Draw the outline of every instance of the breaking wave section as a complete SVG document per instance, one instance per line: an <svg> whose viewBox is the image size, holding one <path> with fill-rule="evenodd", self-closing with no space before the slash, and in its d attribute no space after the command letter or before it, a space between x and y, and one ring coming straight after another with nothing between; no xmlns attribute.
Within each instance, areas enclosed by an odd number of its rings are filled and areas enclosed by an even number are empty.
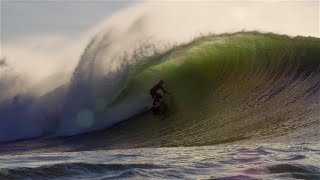
<svg viewBox="0 0 320 180"><path fill-rule="evenodd" d="M272 134L276 136L303 128L314 128L319 120L320 74L320 42L318 38L308 37L292 37L270 33L248 32L203 36L183 45L173 46L172 48L156 46L149 42L143 42L135 49L128 49L133 45L129 43L127 53L119 54L124 51L115 51L116 45L110 43L116 43L114 32L99 34L89 43L82 56L69 84L58 88L38 98L23 96L2 102L0 109L1 118L8 119L7 125L1 127L1 141L51 135L66 136L89 132L105 128L139 114L152 104L148 90L162 78L165 82L166 88L172 93L164 98L170 112L168 116L164 117L169 123L159 127L150 127L143 123L159 118L148 113L133 119L144 119L141 127L159 130L171 130L166 136L162 136L166 145L173 145L177 137L185 140L178 142L184 145L199 144L207 144L211 142L228 141L259 135L263 136ZM39 114L39 106L43 110ZM13 117L15 121L9 122Z"/></svg>
<svg viewBox="0 0 320 180"><path fill-rule="evenodd" d="M200 37L187 44L175 47L163 53L150 57L145 61L141 61L127 71L121 82L121 86L116 88L112 98L107 101L106 108L100 111L91 107L90 111L98 116L103 114L102 119L106 127L120 121L130 119L126 122L107 130L106 133L89 135L87 139L95 138L95 142L88 143L93 147L129 148L155 146L195 146L225 143L254 138L267 139L274 139L285 137L292 139L302 138L316 139L319 135L317 130L320 116L319 106L320 92L320 42L318 38L306 37L291 37L269 33L265 34L254 32L241 32L232 34L212 35ZM148 90L161 79L165 81L165 88L172 94L164 95L164 101L169 109L162 115L153 115L150 111L144 112L145 108L150 106L152 101ZM99 122L96 117L92 122L93 127L99 127ZM98 98L109 98L109 94L103 95ZM100 99L94 99L95 103ZM80 142L84 143L84 137ZM77 127L74 122L73 127Z"/></svg>

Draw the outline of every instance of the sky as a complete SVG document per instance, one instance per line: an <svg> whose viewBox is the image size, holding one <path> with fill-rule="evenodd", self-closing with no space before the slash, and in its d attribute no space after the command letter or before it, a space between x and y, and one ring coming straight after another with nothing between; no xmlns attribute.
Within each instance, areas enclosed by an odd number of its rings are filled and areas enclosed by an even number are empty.
<svg viewBox="0 0 320 180"><path fill-rule="evenodd" d="M21 37L35 35L59 33L59 34L72 35L79 33L93 26L103 20L117 11L129 6L134 3L134 0L97 0L88 1L78 0L74 1L50 0L0 0L1 4L1 41L3 42Z"/></svg>
<svg viewBox="0 0 320 180"><path fill-rule="evenodd" d="M7 41L21 37L27 36L47 34L74 35L80 33L97 24L113 14L114 13L131 5L136 3L137 0L69 0L65 1L61 0L0 0L1 4L1 28L0 30L1 34L0 38L1 42ZM299 5L299 2L309 2L310 6L314 6L312 12L318 16L318 18L314 16L308 20L313 22L319 28L319 4L318 0L309 0L305 1L301 0L291 1L292 2L298 2L295 4ZM208 2L210 1L176 0L174 2L184 3L197 2ZM173 2L166 0L155 0L154 3ZM245 4L256 0L252 0L250 1L238 1L238 4ZM241 16L241 12L239 12L239 16ZM265 0L263 2L269 2Z"/></svg>

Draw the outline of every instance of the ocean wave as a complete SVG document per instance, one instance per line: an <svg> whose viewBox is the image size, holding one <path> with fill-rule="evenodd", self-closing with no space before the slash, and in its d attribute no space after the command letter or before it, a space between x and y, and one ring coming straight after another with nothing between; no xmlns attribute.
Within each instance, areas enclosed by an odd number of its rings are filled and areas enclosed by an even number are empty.
<svg viewBox="0 0 320 180"><path fill-rule="evenodd" d="M1 141L51 135L58 136L69 136L103 129L130 118L141 123L141 134L146 135L143 131L150 132L168 131L158 145L170 146L183 145L204 145L236 141L253 137L278 137L303 129L313 129L319 120L320 68L319 39L312 37L292 37L269 33L265 34L257 32L241 32L237 33L203 36L183 45L176 46L161 53L154 53L154 46L141 46L140 51L133 51L134 58L109 59L111 64L117 60L117 67L109 66L110 70L106 72L99 68L105 63L99 55L102 51L108 50L108 34L93 40L88 46L82 57L69 86L57 89L39 98L20 96L4 102L0 108L1 119L15 119L4 125L0 135ZM151 105L151 99L148 91L160 79L164 79L166 88L173 93L163 98L168 107L170 112L167 117L160 117L171 123L163 123L159 126L149 126L147 122L160 119L148 113L132 118L135 114L139 114ZM20 131L22 127L26 129Z"/></svg>

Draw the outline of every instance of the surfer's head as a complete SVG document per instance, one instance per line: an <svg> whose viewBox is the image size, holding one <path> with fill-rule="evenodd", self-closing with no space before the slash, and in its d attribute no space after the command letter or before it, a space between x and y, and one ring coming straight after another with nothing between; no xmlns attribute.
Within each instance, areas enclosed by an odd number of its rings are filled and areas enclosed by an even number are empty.
<svg viewBox="0 0 320 180"><path fill-rule="evenodd" d="M162 80L160 80L159 84L164 84L164 81Z"/></svg>

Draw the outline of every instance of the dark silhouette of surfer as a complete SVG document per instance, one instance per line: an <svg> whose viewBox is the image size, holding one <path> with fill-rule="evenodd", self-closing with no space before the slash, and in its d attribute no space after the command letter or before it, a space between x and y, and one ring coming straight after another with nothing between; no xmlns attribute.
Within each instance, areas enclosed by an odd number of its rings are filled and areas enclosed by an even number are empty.
<svg viewBox="0 0 320 180"><path fill-rule="evenodd" d="M163 86L164 85L164 81L163 80L159 80L161 81L154 86L153 87L152 89L151 87L150 94L151 95L153 100L153 104L154 106L160 103L160 102L162 98L162 95L157 91L161 90L165 93L169 94L170 93L166 91Z"/></svg>

